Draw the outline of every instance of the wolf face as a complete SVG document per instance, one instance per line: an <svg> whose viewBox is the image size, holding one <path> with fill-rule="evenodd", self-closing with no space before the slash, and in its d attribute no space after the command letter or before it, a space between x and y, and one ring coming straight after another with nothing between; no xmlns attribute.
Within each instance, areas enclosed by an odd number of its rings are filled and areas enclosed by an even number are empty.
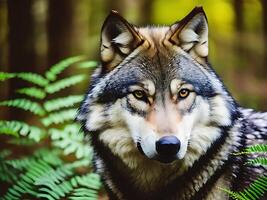
<svg viewBox="0 0 267 200"><path fill-rule="evenodd" d="M235 103L207 62L208 50L208 29L206 17L202 8L196 8L179 22L167 27L134 27L114 11L108 16L102 28L101 45L101 66L93 76L90 89L80 109L78 119L83 122L85 130L97 134L96 138L111 150L113 154L120 157L125 164L135 168L139 161L157 160L161 163L179 162L189 166L205 152L222 133L224 129L232 125L235 111Z"/></svg>

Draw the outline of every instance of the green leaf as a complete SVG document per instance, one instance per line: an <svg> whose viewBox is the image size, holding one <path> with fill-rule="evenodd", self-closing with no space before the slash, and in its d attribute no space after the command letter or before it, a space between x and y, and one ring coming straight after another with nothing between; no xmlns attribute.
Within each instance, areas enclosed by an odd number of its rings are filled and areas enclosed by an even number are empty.
<svg viewBox="0 0 267 200"><path fill-rule="evenodd" d="M8 100L0 102L0 106L5 106L19 108L26 111L29 111L37 115L42 116L45 114L45 110L43 109L39 103L35 102L25 99L16 99L12 100Z"/></svg>
<svg viewBox="0 0 267 200"><path fill-rule="evenodd" d="M30 97L33 97L38 99L42 99L46 96L46 92L45 94L44 90L41 89L36 87L32 87L28 88L22 88L17 90L16 92L20 94L24 94Z"/></svg>
<svg viewBox="0 0 267 200"><path fill-rule="evenodd" d="M49 115L41 120L44 126L48 126L52 124L58 124L63 123L67 121L72 120L74 121L75 117L77 113L77 109L67 109L62 111L49 114Z"/></svg>
<svg viewBox="0 0 267 200"><path fill-rule="evenodd" d="M53 142L53 145L63 149L64 154L67 155L72 154L70 153L75 153L76 157L80 159L81 158L86 158L91 159L89 155L92 155L92 150L89 146L88 141L84 134L83 133L79 133L80 129L80 125L76 124L71 124L66 126L65 125L64 129L50 129L49 133Z"/></svg>
<svg viewBox="0 0 267 200"><path fill-rule="evenodd" d="M12 132L17 136L17 135L26 136L31 139L32 139L37 142L44 137L45 133L44 130L39 128L35 126L31 126L23 122L17 121L0 121L0 133L4 133L1 131L6 130Z"/></svg>
<svg viewBox="0 0 267 200"><path fill-rule="evenodd" d="M257 153L267 153L267 144L259 144L251 146L250 146L244 149L245 150L237 153L234 153L234 155L248 154Z"/></svg>
<svg viewBox="0 0 267 200"><path fill-rule="evenodd" d="M83 95L72 95L70 96L69 96L61 98L53 99L45 102L44 105L45 110L49 112L52 111L58 110L62 108L65 108L70 107L77 103L80 103L83 99Z"/></svg>
<svg viewBox="0 0 267 200"><path fill-rule="evenodd" d="M256 165L254 164L263 165L267 165L267 158L265 157L258 157L254 159L250 159L244 164Z"/></svg>
<svg viewBox="0 0 267 200"><path fill-rule="evenodd" d="M0 72L0 81L6 81L4 80L10 79L15 77L15 74L13 73Z"/></svg>
<svg viewBox="0 0 267 200"><path fill-rule="evenodd" d="M41 75L29 72L22 72L20 73L16 73L16 77L20 78L21 79L37 85L40 86L44 87L45 86L50 82L42 76Z"/></svg>
<svg viewBox="0 0 267 200"><path fill-rule="evenodd" d="M94 68L98 66L98 63L95 61L84 61L86 62L82 62L78 64L78 67L81 68Z"/></svg>
<svg viewBox="0 0 267 200"><path fill-rule="evenodd" d="M58 75L62 72L68 67L75 63L84 59L86 57L82 56L74 56L76 57L72 57L65 59L54 65L48 70L50 71L47 71L45 76L47 76L45 77L51 81L55 81L57 79L57 75Z"/></svg>
<svg viewBox="0 0 267 200"><path fill-rule="evenodd" d="M220 189L227 193L231 198L238 200L247 200L260 199L267 191L267 177L265 176L260 176L260 177L250 184L245 190L237 192L232 191L222 188L218 188Z"/></svg>
<svg viewBox="0 0 267 200"><path fill-rule="evenodd" d="M50 94L52 94L68 87L75 85L80 82L84 80L85 78L85 76L83 75L76 75L69 77L50 84L46 86L45 91Z"/></svg>

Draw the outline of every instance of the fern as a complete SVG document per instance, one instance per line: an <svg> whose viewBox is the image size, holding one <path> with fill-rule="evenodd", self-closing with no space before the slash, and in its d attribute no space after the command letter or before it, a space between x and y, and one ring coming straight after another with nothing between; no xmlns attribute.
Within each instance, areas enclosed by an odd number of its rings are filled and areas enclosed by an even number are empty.
<svg viewBox="0 0 267 200"><path fill-rule="evenodd" d="M235 200L244 200L244 199L238 192L234 192L230 190L228 190L224 188L218 187L219 189L227 193L229 196L230 197Z"/></svg>
<svg viewBox="0 0 267 200"><path fill-rule="evenodd" d="M76 176L67 181L62 181L61 183L55 182L50 181L52 180L47 180L47 182L43 181L42 180L40 186L42 186L39 190L39 195L38 193L37 197L48 199L50 200L59 199L65 197L73 191L74 191L72 196L68 199L78 199L82 197L84 198L87 197L87 199L97 199L98 195L98 189L99 191L101 185L99 180L100 180L98 175L92 173L88 173L88 174L81 176ZM81 189L82 189L86 189L87 194L83 193L80 193ZM77 191L77 189L80 189L80 190Z"/></svg>
<svg viewBox="0 0 267 200"><path fill-rule="evenodd" d="M79 158L90 158L90 155L92 155L92 149L88 148L87 144L81 145L87 140L85 137L82 133L79 134L80 127L76 124L70 124L72 125L67 125L64 129L60 130L61 129L51 129L49 135L50 133L54 145L63 149L64 149L64 154L67 155L73 153L75 153L76 157Z"/></svg>
<svg viewBox="0 0 267 200"><path fill-rule="evenodd" d="M29 113L33 113L37 115L33 125L20 121L10 121L4 120L0 121L0 134L7 134L9 139L4 141L9 148L24 147L25 151L20 152L12 150L10 151L0 150L0 180L8 184L8 188L4 187L1 198L5 200L24 199L97 199L101 184L98 176L91 172L92 149L88 144L88 137L80 133L80 126L73 121L77 111L75 105L83 100L83 95L75 95L65 96L58 98L53 98L56 93L78 84L85 80L86 75L78 74L62 79L58 79L60 73L70 66L75 66L81 69L94 67L97 63L95 62L82 62L76 65L72 65L82 60L83 56L78 56L63 60L50 68L45 74L45 76L33 73L10 73L0 72L0 81L4 81L12 78L19 78L32 84L33 86L17 89L16 92L25 97L0 102L0 106L7 106L22 109ZM42 149L43 144L50 148ZM21 156L25 152L30 153L29 155ZM51 99L51 94L54 95Z"/></svg>
<svg viewBox="0 0 267 200"><path fill-rule="evenodd" d="M255 145L245 148L244 151L238 152L240 153L235 153L234 155L248 154L255 153L266 153L267 151L267 144L258 144L256 145Z"/></svg>
<svg viewBox="0 0 267 200"><path fill-rule="evenodd" d="M25 123L18 121L0 121L0 133L14 133L16 136L20 135L24 136L28 136L28 138L32 139L37 142L40 141L40 140L45 134L44 130L41 129L35 126L31 126Z"/></svg>
<svg viewBox="0 0 267 200"><path fill-rule="evenodd" d="M84 59L84 56L74 56L76 57L71 57L64 60L52 66L49 70L50 71L47 71L45 75L47 79L51 81L55 81L57 77L57 75L64 71L65 69L75 63Z"/></svg>
<svg viewBox="0 0 267 200"><path fill-rule="evenodd" d="M68 107L72 106L77 103L80 103L83 99L83 95L71 95L73 96L69 96L61 98L50 100L45 102L44 105L45 110L49 112L52 111L59 110L59 109Z"/></svg>
<svg viewBox="0 0 267 200"><path fill-rule="evenodd" d="M267 165L267 158L265 157L256 157L258 158L248 160L245 164L256 165Z"/></svg>
<svg viewBox="0 0 267 200"><path fill-rule="evenodd" d="M16 91L17 93L26 95L30 97L35 97L33 98L41 99L45 98L46 94L42 89L35 87L29 87L31 88L27 87L29 88L23 88L19 89Z"/></svg>
<svg viewBox="0 0 267 200"><path fill-rule="evenodd" d="M16 77L15 76L15 74L13 73L0 72L0 81L4 81L8 79Z"/></svg>
<svg viewBox="0 0 267 200"><path fill-rule="evenodd" d="M85 175L78 175L75 169L88 166L89 162L86 160L77 161L72 163L65 163L60 159L58 151L52 151L45 149L41 149L32 156L21 159L15 160L10 160L4 161L4 164L10 168L4 170L12 171L10 169L15 169L20 172L15 181L13 185L9 188L3 199L9 200L18 199L22 199L23 195L28 195L36 198L55 199L60 199L68 196L77 188L87 188L90 193L86 194L96 198L92 199L97 199L98 191L101 186L100 180L98 175L89 172Z"/></svg>
<svg viewBox="0 0 267 200"><path fill-rule="evenodd" d="M79 68L93 68L97 67L98 63L94 61L85 61L87 62L83 62L78 64Z"/></svg>
<svg viewBox="0 0 267 200"><path fill-rule="evenodd" d="M45 87L45 91L50 94L54 93L66 88L74 85L78 83L79 83L85 79L85 76L83 75L75 75L70 77L69 77L58 81L50 84Z"/></svg>
<svg viewBox="0 0 267 200"><path fill-rule="evenodd" d="M63 123L70 120L74 121L75 115L76 117L77 109L68 109L66 110L65 110L49 114L49 115L41 120L44 126L50 126L52 124L58 124Z"/></svg>
<svg viewBox="0 0 267 200"><path fill-rule="evenodd" d="M59 163L54 161L59 159L58 158L57 154L53 152L49 152L49 153L46 158L46 161L43 156L43 158L36 159L32 159L29 163L27 163L28 168L27 166L25 173L21 173L18 178L18 179L14 185L9 188L6 194L3 198L4 199L21 199L21 197L25 194L29 194L35 196L37 195L37 193L34 189L34 183L39 177L43 175L54 167L58 166Z"/></svg>
<svg viewBox="0 0 267 200"><path fill-rule="evenodd" d="M240 192L234 192L226 189L220 188L221 189L227 193L232 198L238 200L255 200L260 198L263 197L264 193L267 192L267 178L266 176L262 176L260 177L252 183L244 190Z"/></svg>
<svg viewBox="0 0 267 200"><path fill-rule="evenodd" d="M37 85L40 86L44 87L45 86L50 82L42 76L38 74L27 72L23 72L21 73L16 73L16 77L20 78L21 79Z"/></svg>
<svg viewBox="0 0 267 200"><path fill-rule="evenodd" d="M24 99L15 99L13 100L8 100L0 102L0 106L6 106L18 108L27 111L29 111L37 115L42 116L46 113L45 112L41 105L39 103L31 101L32 100Z"/></svg>

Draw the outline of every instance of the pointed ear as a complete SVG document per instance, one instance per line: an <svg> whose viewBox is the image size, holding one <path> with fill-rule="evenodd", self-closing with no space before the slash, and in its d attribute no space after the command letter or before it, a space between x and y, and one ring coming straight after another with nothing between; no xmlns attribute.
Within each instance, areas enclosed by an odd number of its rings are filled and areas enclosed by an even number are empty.
<svg viewBox="0 0 267 200"><path fill-rule="evenodd" d="M188 15L179 22L171 26L172 35L171 36L169 40L174 44L180 46L183 50L187 52L194 58L198 57L199 58L206 58L208 55L208 25L206 16L204 11L202 7L195 7Z"/></svg>
<svg viewBox="0 0 267 200"><path fill-rule="evenodd" d="M118 12L112 10L108 17L106 19L103 25L101 33L101 53L102 69L102 73L109 72L114 68L128 55L138 46L142 43L142 38L135 29L134 27L118 14Z"/></svg>

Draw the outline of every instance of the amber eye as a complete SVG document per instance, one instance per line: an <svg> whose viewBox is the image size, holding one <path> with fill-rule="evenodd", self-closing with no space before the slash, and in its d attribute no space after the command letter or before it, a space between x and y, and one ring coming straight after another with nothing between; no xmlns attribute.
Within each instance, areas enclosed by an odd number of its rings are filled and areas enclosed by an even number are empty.
<svg viewBox="0 0 267 200"><path fill-rule="evenodd" d="M140 90L137 90L133 92L134 97L138 99L143 99L145 97L145 93L144 92Z"/></svg>
<svg viewBox="0 0 267 200"><path fill-rule="evenodd" d="M185 98L189 95L190 91L187 89L181 89L178 94L179 98Z"/></svg>

